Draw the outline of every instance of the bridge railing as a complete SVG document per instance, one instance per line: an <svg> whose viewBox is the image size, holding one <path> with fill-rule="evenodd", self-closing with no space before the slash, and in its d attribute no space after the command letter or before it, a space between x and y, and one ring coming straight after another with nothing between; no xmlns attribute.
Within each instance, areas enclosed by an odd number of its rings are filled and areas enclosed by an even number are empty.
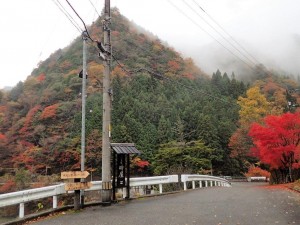
<svg viewBox="0 0 300 225"><path fill-rule="evenodd" d="M19 218L23 218L25 210L25 203L40 199L52 197L53 209L56 209L58 206L58 196L61 195L66 194L65 187L65 183L60 184L46 187L32 189L10 193L0 195L0 208L19 204ZM178 183L178 175L171 175L167 176L156 176L152 177L130 178L130 187L142 186L153 185L159 185L159 194L163 193L163 184ZM181 181L184 182L184 190L186 190L186 182L192 181L202 181L207 182L214 181L218 182L219 186L229 186L229 182L224 179L210 176L198 175L181 175ZM102 189L102 181L92 181L92 187L84 191L98 191Z"/></svg>
<svg viewBox="0 0 300 225"><path fill-rule="evenodd" d="M231 185L229 181L223 178L213 176L205 175L186 174L182 174L181 177L181 182L183 182L184 186L184 190L187 190L187 186L188 182L192 182L192 188L195 189L196 187L196 180L199 184L199 188L206 187L219 186L226 187L230 187Z"/></svg>

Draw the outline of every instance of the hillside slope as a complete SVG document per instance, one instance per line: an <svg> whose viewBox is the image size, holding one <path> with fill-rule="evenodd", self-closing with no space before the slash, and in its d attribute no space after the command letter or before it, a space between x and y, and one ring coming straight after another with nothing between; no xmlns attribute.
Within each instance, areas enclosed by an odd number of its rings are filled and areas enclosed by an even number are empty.
<svg viewBox="0 0 300 225"><path fill-rule="evenodd" d="M148 68L168 79L159 80L143 71L133 74L127 74L114 60L111 74L114 93L112 134L113 142L134 142L143 153L141 157L154 166L157 159L156 154L161 145L173 141L181 142L200 141L212 150L209 157L197 162L195 172L201 169L206 170L212 169L219 174L226 173L230 174L238 173L239 165L229 157L228 141L231 135L235 131L238 118L238 109L236 101L239 96L245 93L246 87L243 83L236 80L233 74L231 77L218 71L212 79L195 66L191 59L183 59L176 51L165 45L157 38L130 22L120 14L115 8L112 12L112 36L113 54L127 70L134 70L140 68ZM82 42L79 36L70 46L58 50L36 68L24 83L20 83L5 95L1 96L0 117L1 122L0 131L0 156L2 168L25 168L34 173L44 174L50 170L54 173L78 168L80 155L81 103L81 79L77 76L82 66ZM98 50L91 42L88 47L88 70L86 140L86 164L88 169L98 168L97 172L101 174L102 87L103 64L98 57ZM101 17L88 29L94 39L98 39L102 36L101 25ZM178 154L177 158L181 159L180 164L184 170L188 170L188 157Z"/></svg>

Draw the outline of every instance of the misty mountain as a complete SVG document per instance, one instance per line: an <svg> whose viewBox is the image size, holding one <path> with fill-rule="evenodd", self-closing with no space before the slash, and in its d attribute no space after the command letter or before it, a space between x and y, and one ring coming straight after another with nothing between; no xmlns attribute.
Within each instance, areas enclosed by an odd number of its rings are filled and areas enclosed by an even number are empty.
<svg viewBox="0 0 300 225"><path fill-rule="evenodd" d="M236 46L239 50L234 49L224 41L219 40L225 47L216 42L212 42L204 46L194 47L187 47L184 51L186 55L188 55L194 59L196 64L202 68L207 74L211 75L215 70L217 68L230 74L234 72L237 78L246 81L253 81L254 68L259 65L262 65L269 70L279 74L289 76L295 80L300 73L300 34L294 34L286 37L284 42L281 40L274 38L274 40L269 40L269 43L265 42L261 44L253 45L242 40L238 40L238 43L243 47ZM230 53L227 49L231 51ZM246 53L243 49L247 51Z"/></svg>

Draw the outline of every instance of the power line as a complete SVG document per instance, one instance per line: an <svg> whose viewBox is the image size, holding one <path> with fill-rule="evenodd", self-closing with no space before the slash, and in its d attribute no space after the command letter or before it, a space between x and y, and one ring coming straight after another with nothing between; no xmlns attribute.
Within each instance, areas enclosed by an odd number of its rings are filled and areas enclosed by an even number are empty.
<svg viewBox="0 0 300 225"><path fill-rule="evenodd" d="M241 51L234 45L221 33L213 26L204 18L188 3L184 0L182 0L187 6L189 8L196 14L208 25L217 33L231 46L237 51L244 57L249 60L249 62L253 63L255 66L255 63L251 60L253 59L251 59Z"/></svg>
<svg viewBox="0 0 300 225"><path fill-rule="evenodd" d="M84 21L77 12L68 0L66 0L66 1L73 11L81 21L83 23L85 30L86 33L88 38L92 41L94 42L94 41L90 36L88 30Z"/></svg>
<svg viewBox="0 0 300 225"><path fill-rule="evenodd" d="M254 71L256 70L244 60L242 59L232 51L228 48L215 38L215 37L205 30L196 22L189 16L173 3L169 0L167 1L182 14L186 17L192 22L199 28L208 35L212 38L225 49L238 59L241 61L251 69Z"/></svg>
<svg viewBox="0 0 300 225"><path fill-rule="evenodd" d="M79 32L81 34L83 31L80 27L76 22L72 16L66 11L64 7L59 1L60 0L52 0L53 2L59 9L67 18Z"/></svg>
<svg viewBox="0 0 300 225"><path fill-rule="evenodd" d="M191 0L210 18L225 34L227 34L230 39L236 44L245 52L255 61L256 61L257 64L260 64L260 62L251 54L239 43L238 44L238 40L237 42L234 37L227 32L215 19L209 14L194 0Z"/></svg>
<svg viewBox="0 0 300 225"><path fill-rule="evenodd" d="M100 18L100 15L97 10L95 6L91 0L89 0L90 3L93 7L95 11L98 15Z"/></svg>

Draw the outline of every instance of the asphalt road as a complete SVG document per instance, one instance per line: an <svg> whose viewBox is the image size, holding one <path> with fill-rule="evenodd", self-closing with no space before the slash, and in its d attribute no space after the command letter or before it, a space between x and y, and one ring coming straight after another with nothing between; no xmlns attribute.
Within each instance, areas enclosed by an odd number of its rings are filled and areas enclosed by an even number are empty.
<svg viewBox="0 0 300 225"><path fill-rule="evenodd" d="M233 183L233 187L230 188L220 187L192 190L185 192L164 196L135 200L125 203L121 203L107 207L100 206L87 208L79 212L71 212L37 222L33 223L35 225L131 225L273 225L280 225L295 224L300 225L300 194L295 192L276 188L270 188L267 184L255 183Z"/></svg>

